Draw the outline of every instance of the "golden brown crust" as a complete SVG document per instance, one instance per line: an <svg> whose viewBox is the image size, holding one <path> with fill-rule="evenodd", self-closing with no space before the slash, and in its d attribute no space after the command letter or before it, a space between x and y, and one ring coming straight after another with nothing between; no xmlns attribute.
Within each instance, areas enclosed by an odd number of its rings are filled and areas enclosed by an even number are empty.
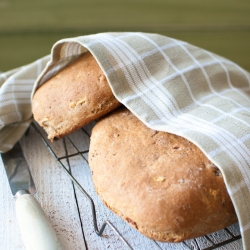
<svg viewBox="0 0 250 250"><path fill-rule="evenodd" d="M97 192L107 206L146 236L159 241L177 242L196 237L219 230L236 222L237 218L232 203L228 194L221 174L218 168L207 159L200 149L184 138L164 132L158 132L148 128L129 111L124 108L121 108L104 117L97 123L92 132L89 155L89 162L93 175L93 181Z"/></svg>
<svg viewBox="0 0 250 250"><path fill-rule="evenodd" d="M32 111L35 119L46 131L50 140L59 139L71 133L94 120L117 108L120 104L113 95L105 76L94 58L88 51L61 71L55 76L42 85L35 93L32 102Z"/></svg>

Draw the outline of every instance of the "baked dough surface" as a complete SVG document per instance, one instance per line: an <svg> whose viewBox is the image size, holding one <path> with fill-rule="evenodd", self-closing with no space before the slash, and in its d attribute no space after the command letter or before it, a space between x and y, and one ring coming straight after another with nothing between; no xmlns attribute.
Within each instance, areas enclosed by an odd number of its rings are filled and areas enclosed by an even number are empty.
<svg viewBox="0 0 250 250"><path fill-rule="evenodd" d="M159 241L178 242L220 230L236 222L237 218L231 201L226 189L221 173L217 167L206 158L199 148L189 141L181 137L168 133L155 131L148 128L129 111L123 107L100 119L93 129L91 137L89 156L89 164L93 174L93 181L97 192L105 204L109 208L146 236Z"/></svg>
<svg viewBox="0 0 250 250"><path fill-rule="evenodd" d="M32 111L35 119L43 129L44 128L48 135L48 138L52 141L59 139L75 131L85 125L120 106L120 104L116 99L113 94L105 76L94 58L90 52L87 52L74 61L56 75L42 85L35 93L32 102Z"/></svg>

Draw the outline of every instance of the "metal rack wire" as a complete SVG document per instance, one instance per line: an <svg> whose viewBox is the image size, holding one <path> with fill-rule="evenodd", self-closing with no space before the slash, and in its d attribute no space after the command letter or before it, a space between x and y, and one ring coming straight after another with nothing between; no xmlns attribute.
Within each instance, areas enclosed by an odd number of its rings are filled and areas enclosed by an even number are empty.
<svg viewBox="0 0 250 250"><path fill-rule="evenodd" d="M82 160L88 163L88 160L86 156L89 150L80 150L73 140L69 137L62 138L65 152L65 155L61 156L57 155L44 135L41 131L39 126L34 122L32 126L40 136L45 145L56 161L61 167L70 179L72 180L74 187L76 186L85 197L90 204L92 216L93 226L95 232L97 236L103 236L104 229L108 226L114 232L127 249L134 249L123 236L109 220L105 220L100 227L98 227L96 211L96 207L94 202L92 198L88 193L82 186L75 178L71 173L70 162L70 158L77 156L81 156ZM182 242L183 246L185 246L185 249L209 250L222 247L226 247L238 240L242 238L239 230L235 225L230 226L230 227L223 229L223 233L227 234L226 238L222 240L218 232L198 238ZM81 132L90 139L90 131L88 131L84 128L82 128ZM75 149L75 153L70 154L68 151L68 143ZM200 241L206 241L206 247L201 247ZM155 243L159 248L161 247L155 241ZM64 163L66 159L66 164Z"/></svg>

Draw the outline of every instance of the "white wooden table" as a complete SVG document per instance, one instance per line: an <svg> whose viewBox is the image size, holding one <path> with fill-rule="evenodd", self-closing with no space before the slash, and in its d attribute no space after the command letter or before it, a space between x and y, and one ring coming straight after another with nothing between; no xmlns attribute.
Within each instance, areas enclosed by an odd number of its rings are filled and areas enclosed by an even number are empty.
<svg viewBox="0 0 250 250"><path fill-rule="evenodd" d="M97 236L94 230L91 208L89 200L85 197L73 183L66 173L49 151L42 140L40 135L32 126L27 134L21 140L21 144L32 174L37 190L36 197L48 215L61 243L63 250L108 249L128 249L110 227L106 226L102 237ZM207 237L202 237L195 240L190 240L185 243L173 244L156 242L145 237L140 234L106 208L95 193L88 164L80 155L70 158L70 166L72 174L92 198L95 204L97 217L97 225L100 228L104 221L109 220L115 228L116 227L133 249L145 250L160 249L201 249L212 246L211 240L217 243L232 238L232 235L239 235L239 231L237 225L230 227L230 232L223 230L217 233L212 234ZM20 234L16 219L15 210L15 201L11 194L4 169L0 160L0 250L18 250L25 249ZM89 141L89 137L80 130L70 136L80 150L83 151L88 149ZM64 146L64 140L50 144L58 157L66 154ZM239 239L220 248L221 249L233 249L238 250L242 249L242 241ZM66 138L65 143L67 147L68 154L75 152ZM68 160L62 160L63 164L68 168ZM87 126L86 131L91 132L91 126Z"/></svg>

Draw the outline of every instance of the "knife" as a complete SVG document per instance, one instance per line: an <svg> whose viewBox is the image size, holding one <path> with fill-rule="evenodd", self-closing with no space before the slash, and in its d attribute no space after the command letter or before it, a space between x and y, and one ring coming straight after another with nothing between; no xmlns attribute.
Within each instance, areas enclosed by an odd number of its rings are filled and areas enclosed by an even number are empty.
<svg viewBox="0 0 250 250"><path fill-rule="evenodd" d="M49 220L42 208L38 202L32 194L36 194L36 189L26 160L23 153L19 142L9 151L1 154L2 161L6 172L12 194L16 199L15 205L17 218L19 226L24 243L27 250L60 250L61 248L55 232L51 225Z"/></svg>

